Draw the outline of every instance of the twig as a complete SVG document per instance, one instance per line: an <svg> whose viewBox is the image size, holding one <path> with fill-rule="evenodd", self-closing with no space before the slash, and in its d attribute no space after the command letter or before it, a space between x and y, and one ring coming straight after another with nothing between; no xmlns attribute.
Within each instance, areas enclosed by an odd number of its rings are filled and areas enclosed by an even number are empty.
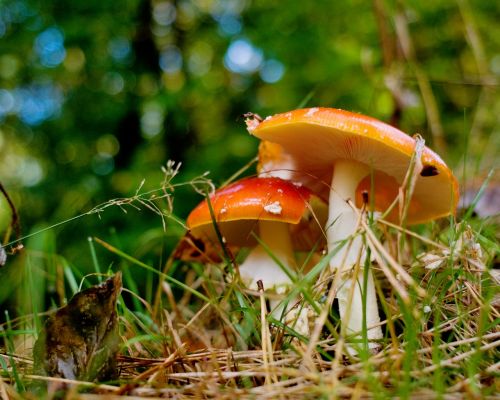
<svg viewBox="0 0 500 400"><path fill-rule="evenodd" d="M379 267L383 272L386 277L391 284L398 293L402 300L408 305L410 302L410 298L408 293L404 287L400 284L396 277L387 265L383 258L381 257L375 244L374 243L373 238L369 235L367 235L367 241L368 245L372 252L377 262Z"/></svg>
<svg viewBox="0 0 500 400"><path fill-rule="evenodd" d="M150 376L154 374L161 369L164 369L171 365L181 356L185 349L183 344L178 348L160 364L153 367L134 377L133 382L139 382Z"/></svg>
<svg viewBox="0 0 500 400"><path fill-rule="evenodd" d="M386 250L377 238L371 229L365 221L361 221L362 226L365 230L369 238L380 254L386 259L389 264L399 275L406 283L414 288L419 296L424 297L426 296L426 291L418 285L408 273L404 269ZM357 211L353 203L350 202L351 207L356 211Z"/></svg>
<svg viewBox="0 0 500 400"><path fill-rule="evenodd" d="M471 356L477 352L483 352L500 346L500 340L492 342L482 346L480 348L471 350L460 354L456 356L449 359L443 360L437 363L425 368L420 371L423 374L432 372L439 368L446 367L444 366L452 367L454 363L458 362Z"/></svg>
<svg viewBox="0 0 500 400"><path fill-rule="evenodd" d="M277 377L273 374L272 376L268 365L274 363L272 351L272 346L269 328L266 318L267 314L267 310L263 284L261 280L258 280L257 283L259 293L261 310L261 341L263 364L265 370L266 376L265 381L267 386L277 381Z"/></svg>
<svg viewBox="0 0 500 400"><path fill-rule="evenodd" d="M10 228L8 229L2 242L2 246L5 246L9 240L10 230L13 229L16 236L15 242L19 244L12 250L13 254L17 250L22 249L21 239L21 231L20 220L19 215L15 206L13 202L8 193L0 181L0 191L3 195L7 202L11 211L12 216L11 219ZM6 258L6 254L2 247L3 255L3 259L0 265L1 266L5 264Z"/></svg>
<svg viewBox="0 0 500 400"><path fill-rule="evenodd" d="M0 399L3 400L10 400L10 397L7 391L6 385L1 377L0 378Z"/></svg>

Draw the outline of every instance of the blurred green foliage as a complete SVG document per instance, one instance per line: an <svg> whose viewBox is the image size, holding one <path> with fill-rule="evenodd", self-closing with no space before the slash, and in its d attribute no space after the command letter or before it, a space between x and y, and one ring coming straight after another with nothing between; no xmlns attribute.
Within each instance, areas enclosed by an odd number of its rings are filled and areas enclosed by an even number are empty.
<svg viewBox="0 0 500 400"><path fill-rule="evenodd" d="M186 182L206 171L218 185L254 157L258 142L246 133L241 115L249 110L264 116L302 106L331 106L365 113L395 124L408 133L420 133L461 176L465 150L468 175L479 179L494 164L499 142L500 101L497 90L500 71L500 3L481 0L436 0L432 2L393 0L351 1L182 0L63 1L0 0L0 180L14 200L21 217L23 235L71 218L113 198L132 196L145 178L143 191L159 188L163 177L160 167L170 159L183 163L175 182ZM92 215L71 222L24 243L28 254L15 256L2 273L17 282L23 279L23 267L30 264L42 271L70 262L76 270L89 271L95 269L86 240L88 236L99 236L160 268L183 229L178 223L168 221L166 234L157 215L144 208L126 213L113 206L98 216ZM189 187L175 190L174 214L182 219L202 197ZM3 202L0 220L4 229L9 223L10 211ZM103 270L115 261L99 253Z"/></svg>

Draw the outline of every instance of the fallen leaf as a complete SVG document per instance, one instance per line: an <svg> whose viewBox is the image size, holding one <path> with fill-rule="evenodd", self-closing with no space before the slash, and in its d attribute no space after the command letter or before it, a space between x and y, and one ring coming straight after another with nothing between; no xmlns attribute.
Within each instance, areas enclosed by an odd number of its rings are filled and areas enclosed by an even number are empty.
<svg viewBox="0 0 500 400"><path fill-rule="evenodd" d="M120 272L104 282L75 294L67 305L48 318L35 344L33 352L34 360L34 374L44 375L84 381L98 381L109 380L117 377L116 358L120 342L116 303L122 287L121 273Z"/></svg>

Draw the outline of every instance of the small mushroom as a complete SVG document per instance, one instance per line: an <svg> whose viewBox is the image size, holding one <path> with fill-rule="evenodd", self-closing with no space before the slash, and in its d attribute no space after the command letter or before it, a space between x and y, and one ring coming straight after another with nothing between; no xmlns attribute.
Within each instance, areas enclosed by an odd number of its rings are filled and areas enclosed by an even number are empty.
<svg viewBox="0 0 500 400"><path fill-rule="evenodd" d="M403 132L374 118L336 109L315 107L275 115L255 124L247 124L249 132L260 139L273 143L261 145L261 172L271 176L277 171L287 171L279 176L303 183L324 198L329 198L329 215L326 228L329 252L356 232L358 213L346 202L351 199L359 209L363 203L363 193L373 197L368 201L368 205L373 205L372 211L385 211L394 200L407 172L415 146L415 140ZM454 213L458 200L458 183L451 171L436 153L426 147L422 154L422 172L416 181L406 220L407 224L422 223ZM337 293L342 323L346 325L346 333L351 334L362 331L362 303L363 273L359 276L355 285L349 320L346 320L347 299L352 283L348 273L356 263L359 255L364 254L361 236L355 236L347 255L345 247L331 258L330 265L332 271L342 267L346 274L342 279ZM372 274L368 273L366 319L368 328L380 323ZM368 340L379 339L383 335L379 326L368 331ZM395 210L385 218L399 223L399 213Z"/></svg>
<svg viewBox="0 0 500 400"><path fill-rule="evenodd" d="M326 204L313 195L310 190L279 178L259 178L255 177L240 180L218 190L209 199L216 221L212 220L208 202L204 200L188 215L187 222L191 235L211 243L217 243L217 236L214 227L215 222L225 242L229 245L252 248L244 261L239 267L240 276L250 289L257 290L257 281L261 280L265 289L281 294L288 291L293 282L289 275L297 269L294 251L305 250L310 251L316 243L324 237L322 227L326 220ZM308 332L306 316L302 315L296 325L303 325L302 333ZM279 318L284 310L276 306L278 302L271 301L271 306L276 309L272 314ZM284 269L277 264L273 257L280 261ZM265 247L258 242L264 242Z"/></svg>

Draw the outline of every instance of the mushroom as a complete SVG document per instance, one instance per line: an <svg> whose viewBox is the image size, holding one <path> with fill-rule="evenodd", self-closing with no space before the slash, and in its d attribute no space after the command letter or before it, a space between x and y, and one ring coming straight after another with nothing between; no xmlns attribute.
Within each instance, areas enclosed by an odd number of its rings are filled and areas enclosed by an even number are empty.
<svg viewBox="0 0 500 400"><path fill-rule="evenodd" d="M275 174L271 170L282 171L280 176L301 182L325 198L329 198L329 214L326 228L329 251L333 251L338 245L353 236L350 249L346 246L331 257L330 264L331 271L342 268L343 275L337 290L341 320L348 334L358 334L362 331L363 323L361 290L364 286L362 273L357 277L348 321L346 319L347 301L352 283L348 273L358 261L359 254L362 267L364 258L362 237L355 236L359 214L347 201L351 200L358 209L363 205L362 192L372 195L368 202L372 211L385 211L395 199L406 174L416 143L414 139L397 129L373 118L350 112L336 109L315 107L274 115L258 123L247 121L248 131L259 139L273 143L261 145L261 173L267 171L267 176ZM416 182L405 222L409 224L422 223L454 213L458 200L458 184L451 171L436 153L425 146L422 153L422 169ZM372 327L367 334L369 340L382 338L373 278L369 270L367 285L366 322L368 327ZM385 216L389 221L401 222L396 209ZM370 347L377 347L372 342Z"/></svg>
<svg viewBox="0 0 500 400"><path fill-rule="evenodd" d="M262 178L254 177L240 180L218 190L210 198L210 204L215 218L214 222L207 200L202 201L190 214L186 220L192 236L214 244L218 241L214 223L216 223L225 243L242 247L252 247L247 257L239 267L240 276L250 289L257 290L257 281L261 280L266 291L273 290L278 294L285 294L293 283L291 277L297 269L294 250L310 250L324 236L322 228L326 220L326 204L313 195L310 190L279 178ZM306 315L299 315L296 326L297 331L304 334L309 330ZM278 318L286 311L281 306L277 306L279 302L271 300L271 307L274 308L273 315Z"/></svg>

